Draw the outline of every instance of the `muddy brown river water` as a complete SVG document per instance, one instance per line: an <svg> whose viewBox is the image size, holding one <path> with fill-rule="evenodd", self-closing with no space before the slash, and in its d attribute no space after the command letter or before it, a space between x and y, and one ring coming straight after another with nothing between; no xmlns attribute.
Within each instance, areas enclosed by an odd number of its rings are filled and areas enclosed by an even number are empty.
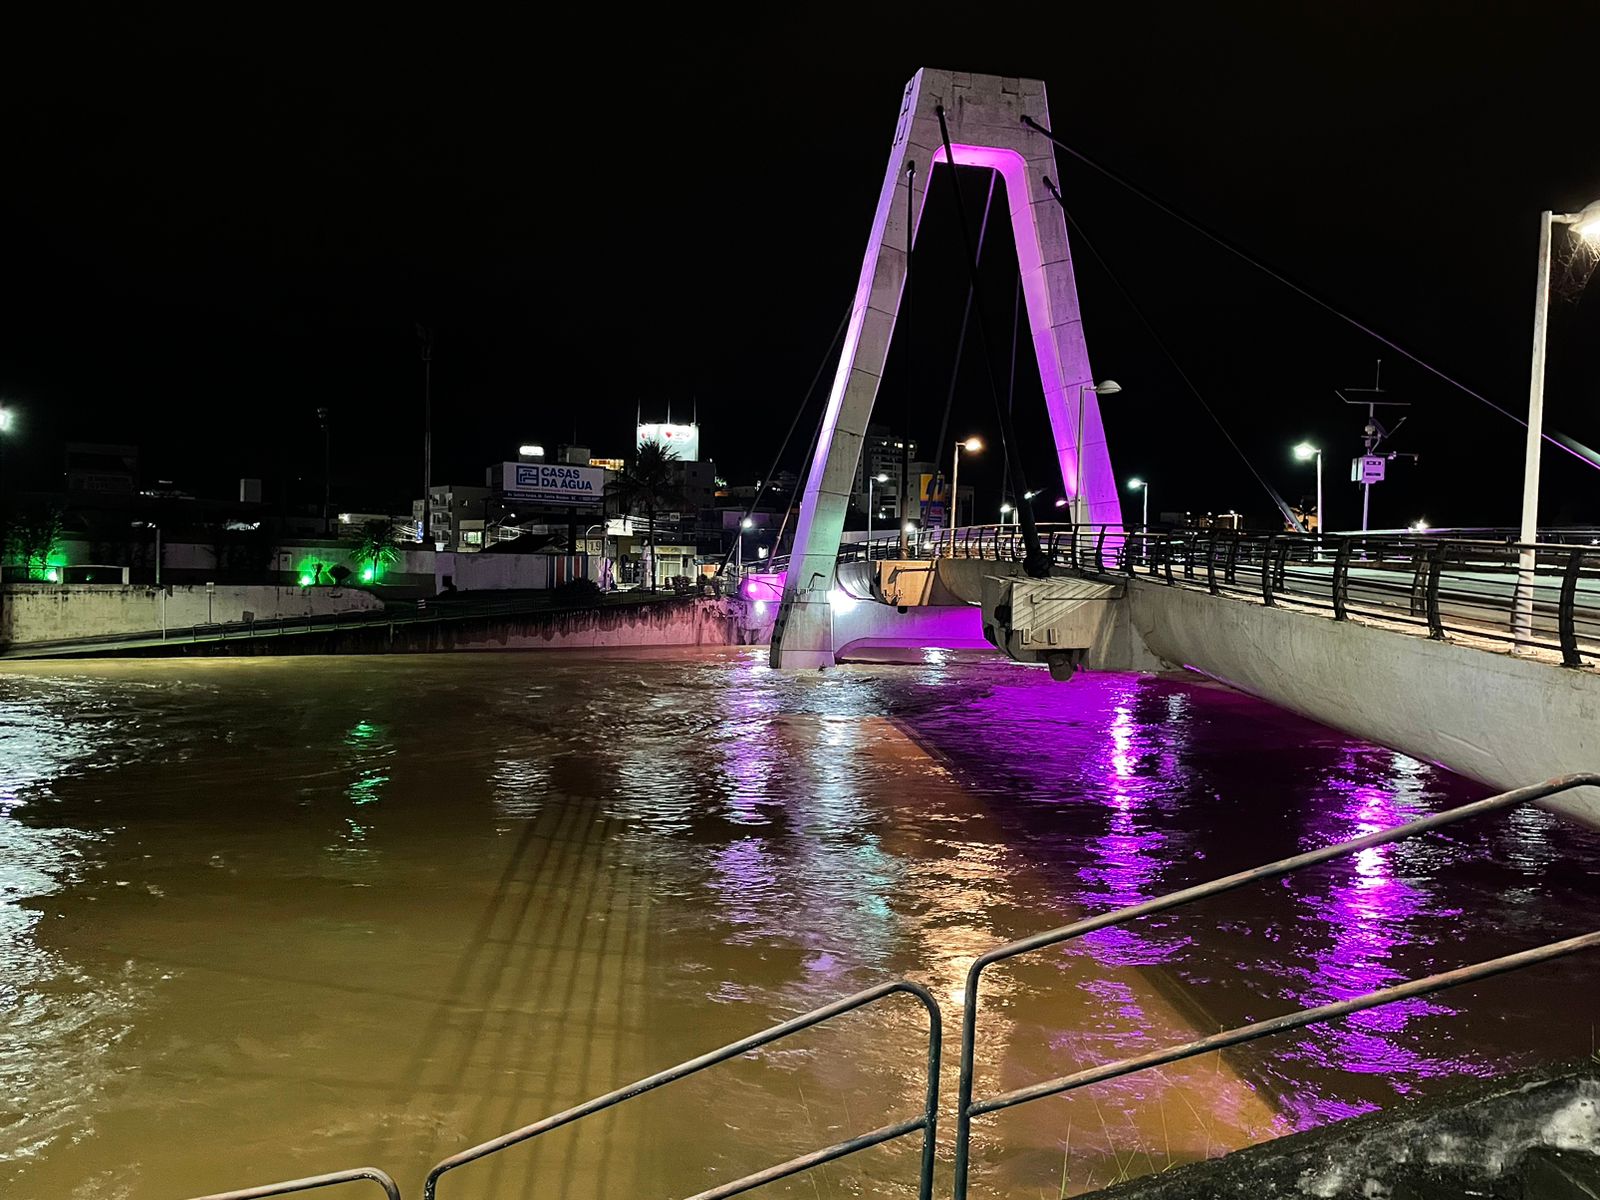
<svg viewBox="0 0 1600 1200"><path fill-rule="evenodd" d="M562 653L38 664L0 668L0 1195L18 1200L168 1200L354 1165L383 1166L415 1197L428 1166L452 1152L882 979L906 976L934 989L949 1025L940 1191L946 1187L961 979L975 955L1013 937L1485 794L1476 784L1192 678L1091 675L1063 685L1016 664L933 655L919 664L787 676L766 670L759 651L707 655ZM994 972L985 992L980 1091L991 1091L1600 926L1600 835L1532 810L1487 819L1133 925ZM1580 957L1018 1109L979 1122L974 1197L1058 1197L1489 1075L1592 1052L1600 961ZM897 1002L821 1028L447 1176L440 1197L678 1197L919 1109L920 1010ZM914 1196L916 1145L906 1140L759 1192L816 1199ZM377 1195L365 1184L315 1193L333 1200Z"/></svg>

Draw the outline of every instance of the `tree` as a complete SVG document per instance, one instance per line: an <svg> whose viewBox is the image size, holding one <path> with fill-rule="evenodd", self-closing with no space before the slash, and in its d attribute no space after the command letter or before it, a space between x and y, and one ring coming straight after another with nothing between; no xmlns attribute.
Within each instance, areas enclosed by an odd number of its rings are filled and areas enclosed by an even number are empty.
<svg viewBox="0 0 1600 1200"><path fill-rule="evenodd" d="M8 533L7 554L17 563L23 566L30 575L37 571L41 576L50 568L49 560L59 546L63 524L63 514L59 508L48 506L29 509L17 515L11 523Z"/></svg>
<svg viewBox="0 0 1600 1200"><path fill-rule="evenodd" d="M365 523L362 539L353 556L361 583L375 583L385 568L398 560L398 553L393 544L393 530L390 522L383 520L374 520Z"/></svg>
<svg viewBox="0 0 1600 1200"><path fill-rule="evenodd" d="M650 566L650 591L656 591L655 551L656 512L661 508L670 508L684 503L684 493L672 465L677 461L677 454L656 441L647 441L636 450L632 462L621 470L607 491L618 499L620 512L630 512L634 506L643 507L647 517L647 555Z"/></svg>

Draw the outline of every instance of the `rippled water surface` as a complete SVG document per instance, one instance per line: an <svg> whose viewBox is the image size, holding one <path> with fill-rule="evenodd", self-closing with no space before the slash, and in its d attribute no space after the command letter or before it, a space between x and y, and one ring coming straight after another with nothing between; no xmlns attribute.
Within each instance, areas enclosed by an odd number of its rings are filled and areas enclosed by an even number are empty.
<svg viewBox="0 0 1600 1200"><path fill-rule="evenodd" d="M877 981L903 975L933 988L949 1022L948 1114L965 966L993 944L1261 861L1377 828L1484 794L1457 777L1196 680L1097 674L1063 685L1009 662L951 660L793 676L768 672L754 651L707 657L543 654L36 665L0 670L0 1194L33 1200L178 1198L369 1162L392 1171L411 1197L430 1164L459 1149ZM982 1004L981 1094L1589 929L1600 906L1600 837L1535 810L1486 819L1090 938L992 972ZM1027 1106L980 1122L973 1196L1056 1197L1535 1062L1590 1053L1600 962L1578 958ZM440 1197L675 1197L918 1111L924 1048L920 1009L897 1000L670 1087L445 1178ZM905 1141L762 1192L816 1199L912 1196L916 1146ZM316 1194L376 1196L366 1184Z"/></svg>

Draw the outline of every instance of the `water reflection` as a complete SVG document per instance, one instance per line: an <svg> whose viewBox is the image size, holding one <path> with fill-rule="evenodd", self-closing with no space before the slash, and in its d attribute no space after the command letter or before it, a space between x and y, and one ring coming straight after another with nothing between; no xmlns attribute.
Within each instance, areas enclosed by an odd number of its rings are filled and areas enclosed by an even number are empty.
<svg viewBox="0 0 1600 1200"><path fill-rule="evenodd" d="M327 661L313 678L276 662L112 663L0 671L0 1009L0 1190L23 1195L180 1196L376 1158L410 1185L443 1154L892 975L929 983L955 1020L969 963L997 943L1471 798L1480 788L1196 681L1092 675L1058 686L1043 672L943 655L909 667L775 675L752 653L714 657L480 656ZM1596 897L1600 839L1530 810L1456 836L1378 848L1329 868L1117 929L985 977L980 1075L986 1089L1017 1085L1218 1028L1340 998L1586 927ZM1494 987L1422 1000L984 1123L976 1197L1054 1194L1227 1149L1286 1125L1308 1126L1450 1080L1578 1050L1558 1016L1571 989L1594 987L1597 969L1573 959L1511 1005ZM689 1194L717 1180L916 1110L921 1083L918 1014L887 1008L631 1106L593 1129L462 1178L453 1196ZM778 1185L773 1196L903 1195L913 1147Z"/></svg>

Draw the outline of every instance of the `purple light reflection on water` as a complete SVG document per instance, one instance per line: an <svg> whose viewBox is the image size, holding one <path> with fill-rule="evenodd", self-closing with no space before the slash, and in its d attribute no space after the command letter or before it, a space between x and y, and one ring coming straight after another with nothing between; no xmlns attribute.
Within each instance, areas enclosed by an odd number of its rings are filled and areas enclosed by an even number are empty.
<svg viewBox="0 0 1600 1200"><path fill-rule="evenodd" d="M1062 923L1475 799L1487 789L1403 755L1351 738L1208 682L1090 674L1060 686L1038 672L1013 668L961 702L912 720L917 737L940 748L967 789L985 797L1008 842L1026 846ZM1173 980L1198 1011L1194 1032L1206 1032L1336 1000L1584 930L1600 839L1590 831L1562 827L1567 876L1552 875L1551 815L1530 809L1452 832L1373 849L1347 860L1088 937L1057 963L1080 963L1086 954L1106 973L1131 967ZM1437 1081L1505 1073L1536 1060L1564 1003L1559 992L1544 998L1551 1015L1541 1018L1514 981L1498 981L1461 991L1407 1001L1230 1052L1228 1062L1272 1096L1287 1124L1301 1129L1370 1110ZM1075 991L1094 1000L1095 1062L1151 1048L1149 1031L1137 1027L1138 997L1108 975ZM1063 1023L1049 1040L1058 1049L1085 1045L1063 1010ZM1546 977L1592 980L1595 965L1573 962ZM1587 1033L1566 1052L1583 1053Z"/></svg>

